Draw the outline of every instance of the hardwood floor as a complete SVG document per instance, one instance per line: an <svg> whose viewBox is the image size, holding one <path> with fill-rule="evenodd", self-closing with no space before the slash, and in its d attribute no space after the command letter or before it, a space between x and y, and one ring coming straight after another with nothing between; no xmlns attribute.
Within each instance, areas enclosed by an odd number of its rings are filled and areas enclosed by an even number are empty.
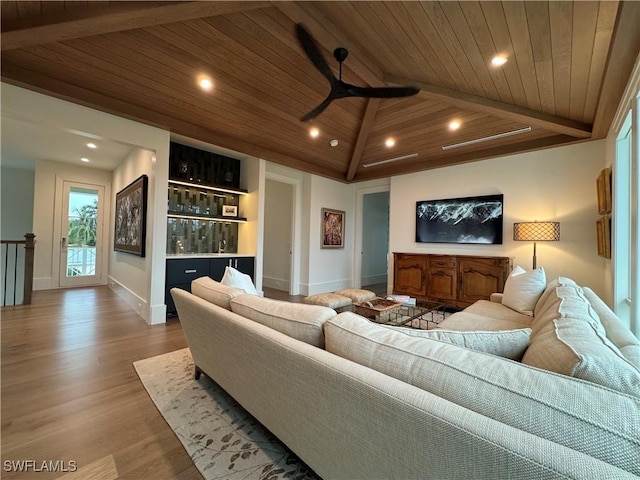
<svg viewBox="0 0 640 480"><path fill-rule="evenodd" d="M178 319L171 319L164 325L149 326L111 290L104 287L34 292L33 304L28 306L5 307L0 310L1 326L2 478L43 479L73 478L128 479L202 479L191 460L146 393L132 365L134 361L183 348L186 344ZM34 460L41 471L42 463L60 461L59 466L69 468L74 461L79 471L66 477L62 471L35 473L33 469L22 473L7 470L7 461Z"/></svg>
<svg viewBox="0 0 640 480"><path fill-rule="evenodd" d="M34 292L32 305L0 308L1 344L2 469L0 475L4 478L48 480L93 479L108 480L123 479L152 480L171 479L203 479L193 463L146 393L132 365L134 361L187 347L178 318L170 318L165 325L148 326L111 288L99 287ZM266 297L302 303L304 295L290 296L285 292L265 288ZM18 462L31 460L28 470L19 471ZM46 465L58 465L57 471L46 471ZM65 474L63 469L69 470L75 464L77 472Z"/></svg>

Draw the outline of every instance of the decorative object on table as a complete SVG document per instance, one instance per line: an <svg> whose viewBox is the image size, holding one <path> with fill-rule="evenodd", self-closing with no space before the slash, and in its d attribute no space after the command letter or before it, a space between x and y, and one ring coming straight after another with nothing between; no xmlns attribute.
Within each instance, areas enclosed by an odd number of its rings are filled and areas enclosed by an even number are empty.
<svg viewBox="0 0 640 480"><path fill-rule="evenodd" d="M536 251L536 242L541 241L560 241L560 226L559 222L535 222L526 222L514 223L514 232L513 239L516 241L533 241L533 269L536 269L537 262Z"/></svg>
<svg viewBox="0 0 640 480"><path fill-rule="evenodd" d="M238 207L233 205L223 205L222 208L222 216L236 217L237 213Z"/></svg>
<svg viewBox="0 0 640 480"><path fill-rule="evenodd" d="M345 212L326 208L322 208L321 213L321 248L344 248Z"/></svg>
<svg viewBox="0 0 640 480"><path fill-rule="evenodd" d="M142 175L116 194L115 218L114 241L114 250L129 253L143 257L145 256L146 225L147 193L148 176Z"/></svg>
<svg viewBox="0 0 640 480"><path fill-rule="evenodd" d="M612 179L611 168L605 168L600 173L596 181L597 189L598 213L601 215L611 214L612 210L612 200L611 185Z"/></svg>
<svg viewBox="0 0 640 480"><path fill-rule="evenodd" d="M377 315L394 310L403 305L403 303L378 297L371 300L357 303L354 304L355 313L368 318L373 318Z"/></svg>
<svg viewBox="0 0 640 480"><path fill-rule="evenodd" d="M416 202L416 228L415 241L419 243L449 243L472 244L503 244L503 194L494 195L420 201Z"/></svg>
<svg viewBox="0 0 640 480"><path fill-rule="evenodd" d="M597 229L597 247L598 255L607 259L611 259L611 217L608 215L604 215L598 219L596 223Z"/></svg>

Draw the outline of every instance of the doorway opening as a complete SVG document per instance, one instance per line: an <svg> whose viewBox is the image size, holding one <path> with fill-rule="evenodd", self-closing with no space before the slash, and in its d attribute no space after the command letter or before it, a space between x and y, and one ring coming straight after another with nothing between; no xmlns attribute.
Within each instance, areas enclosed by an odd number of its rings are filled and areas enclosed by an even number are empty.
<svg viewBox="0 0 640 480"><path fill-rule="evenodd" d="M279 291L292 293L292 262L294 213L293 215L294 195L294 185L266 178L265 187L265 217L264 239L265 251L263 265L263 287L271 288Z"/></svg>
<svg viewBox="0 0 640 480"><path fill-rule="evenodd" d="M389 239L389 190L379 192L364 194L362 201L362 235L360 281L362 288L373 291L380 296L386 296L388 289L388 261Z"/></svg>

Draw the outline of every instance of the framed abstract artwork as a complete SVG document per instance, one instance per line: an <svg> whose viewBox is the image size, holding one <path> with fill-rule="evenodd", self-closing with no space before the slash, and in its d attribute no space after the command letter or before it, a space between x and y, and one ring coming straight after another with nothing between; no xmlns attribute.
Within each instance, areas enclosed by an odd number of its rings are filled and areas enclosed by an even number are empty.
<svg viewBox="0 0 640 480"><path fill-rule="evenodd" d="M116 251L129 253L143 257L145 256L146 227L147 193L148 181L147 175L142 175L116 194L115 218L114 241L114 250Z"/></svg>
<svg viewBox="0 0 640 480"><path fill-rule="evenodd" d="M345 212L322 207L321 214L321 248L344 248Z"/></svg>

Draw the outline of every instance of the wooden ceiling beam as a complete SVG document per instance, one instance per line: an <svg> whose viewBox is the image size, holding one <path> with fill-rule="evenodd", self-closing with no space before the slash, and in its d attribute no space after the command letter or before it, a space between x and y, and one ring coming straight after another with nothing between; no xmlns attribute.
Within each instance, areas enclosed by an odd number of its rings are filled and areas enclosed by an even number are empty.
<svg viewBox="0 0 640 480"><path fill-rule="evenodd" d="M106 8L84 8L50 16L36 17L29 19L30 23L21 22L13 25L6 25L0 37L0 49L4 51L97 35L189 20L199 18L216 16L269 7L270 3L257 1L238 2L232 1L188 1L184 2L140 2L136 4L113 2Z"/></svg>
<svg viewBox="0 0 640 480"><path fill-rule="evenodd" d="M626 2L620 2L615 31L610 50L597 108L594 120L593 133L593 139L599 139L606 137L623 95L640 50L640 6L639 2Z"/></svg>
<svg viewBox="0 0 640 480"><path fill-rule="evenodd" d="M410 85L420 89L419 96L426 99L438 101L469 110L483 112L497 117L511 120L578 138L590 138L592 134L591 126L583 123L510 104L463 92L457 91L423 82L407 79L391 75L385 75L383 80L400 85Z"/></svg>
<svg viewBox="0 0 640 480"><path fill-rule="evenodd" d="M363 151L368 139L380 103L380 99L376 98L370 98L367 104L357 139L346 177L347 182L351 181L354 177L361 160Z"/></svg>
<svg viewBox="0 0 640 480"><path fill-rule="evenodd" d="M345 65L363 80L371 86L380 86L383 81L383 72L374 67L375 63L367 59L367 55L356 47L356 43L345 34L327 17L312 5L306 5L306 2L291 2L277 1L272 4L286 16L295 23L300 23L304 24L318 43L331 52L338 47L346 47L350 53L348 61ZM326 58L327 62L332 66L332 58Z"/></svg>

